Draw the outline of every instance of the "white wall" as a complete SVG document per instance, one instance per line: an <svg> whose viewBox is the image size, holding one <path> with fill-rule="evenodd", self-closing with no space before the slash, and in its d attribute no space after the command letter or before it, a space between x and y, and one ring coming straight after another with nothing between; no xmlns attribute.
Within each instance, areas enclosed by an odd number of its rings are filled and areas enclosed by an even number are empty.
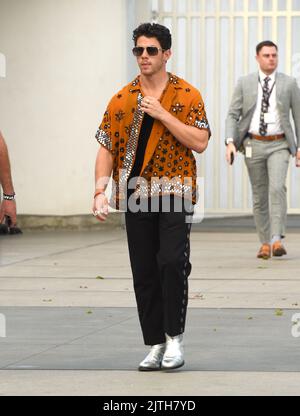
<svg viewBox="0 0 300 416"><path fill-rule="evenodd" d="M1 52L0 55L0 77L5 77L6 75L6 61L5 57Z"/></svg>
<svg viewBox="0 0 300 416"><path fill-rule="evenodd" d="M126 28L126 0L0 0L0 52L6 56L6 78L0 78L0 129L4 135L9 148L19 214L63 215L90 214L94 185L94 164L98 145L94 137L95 132L110 97L127 82L126 71L128 35Z"/></svg>

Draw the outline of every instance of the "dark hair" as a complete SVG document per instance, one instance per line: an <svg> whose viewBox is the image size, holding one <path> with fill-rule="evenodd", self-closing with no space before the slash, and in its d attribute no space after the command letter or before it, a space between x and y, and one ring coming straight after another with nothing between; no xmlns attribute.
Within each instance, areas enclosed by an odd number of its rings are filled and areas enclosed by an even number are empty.
<svg viewBox="0 0 300 416"><path fill-rule="evenodd" d="M278 49L278 48L276 44L271 41L267 40L265 41L263 41L259 43L256 47L256 54L258 55L261 49L266 46L269 47L275 47L277 51Z"/></svg>
<svg viewBox="0 0 300 416"><path fill-rule="evenodd" d="M144 36L148 38L154 37L155 38L159 41L160 45L163 50L167 50L171 48L172 42L171 34L168 28L162 25L155 23L143 23L134 30L133 34L133 38L135 46L137 45L137 41L139 37Z"/></svg>

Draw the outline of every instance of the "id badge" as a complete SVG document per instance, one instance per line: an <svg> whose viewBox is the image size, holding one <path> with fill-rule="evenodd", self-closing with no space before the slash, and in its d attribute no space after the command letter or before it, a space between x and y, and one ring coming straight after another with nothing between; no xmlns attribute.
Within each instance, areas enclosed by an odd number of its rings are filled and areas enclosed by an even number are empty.
<svg viewBox="0 0 300 416"><path fill-rule="evenodd" d="M264 122L267 124L274 124L276 121L275 114L273 113L265 113L264 116Z"/></svg>
<svg viewBox="0 0 300 416"><path fill-rule="evenodd" d="M245 157L248 158L252 158L252 147L249 145L248 144L245 148Z"/></svg>

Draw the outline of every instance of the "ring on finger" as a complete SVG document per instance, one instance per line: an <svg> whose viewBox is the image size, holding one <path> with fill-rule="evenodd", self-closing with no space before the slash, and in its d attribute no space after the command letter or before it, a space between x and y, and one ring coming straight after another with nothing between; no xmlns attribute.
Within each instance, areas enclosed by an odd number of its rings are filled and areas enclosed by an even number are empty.
<svg viewBox="0 0 300 416"><path fill-rule="evenodd" d="M103 214L103 212L104 212L102 208L99 210L97 210L92 214L96 217L101 214Z"/></svg>

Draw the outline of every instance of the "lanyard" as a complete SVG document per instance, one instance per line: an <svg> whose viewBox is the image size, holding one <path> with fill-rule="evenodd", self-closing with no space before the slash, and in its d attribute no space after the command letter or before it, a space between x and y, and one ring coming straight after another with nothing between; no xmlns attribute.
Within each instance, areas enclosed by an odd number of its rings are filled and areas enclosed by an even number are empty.
<svg viewBox="0 0 300 416"><path fill-rule="evenodd" d="M269 103L270 98L272 94L274 87L276 83L276 80L274 80L271 90L269 91L269 95L267 101L267 102L268 108L270 104ZM259 82L261 86L263 94L264 94L263 87L259 76L258 78Z"/></svg>

